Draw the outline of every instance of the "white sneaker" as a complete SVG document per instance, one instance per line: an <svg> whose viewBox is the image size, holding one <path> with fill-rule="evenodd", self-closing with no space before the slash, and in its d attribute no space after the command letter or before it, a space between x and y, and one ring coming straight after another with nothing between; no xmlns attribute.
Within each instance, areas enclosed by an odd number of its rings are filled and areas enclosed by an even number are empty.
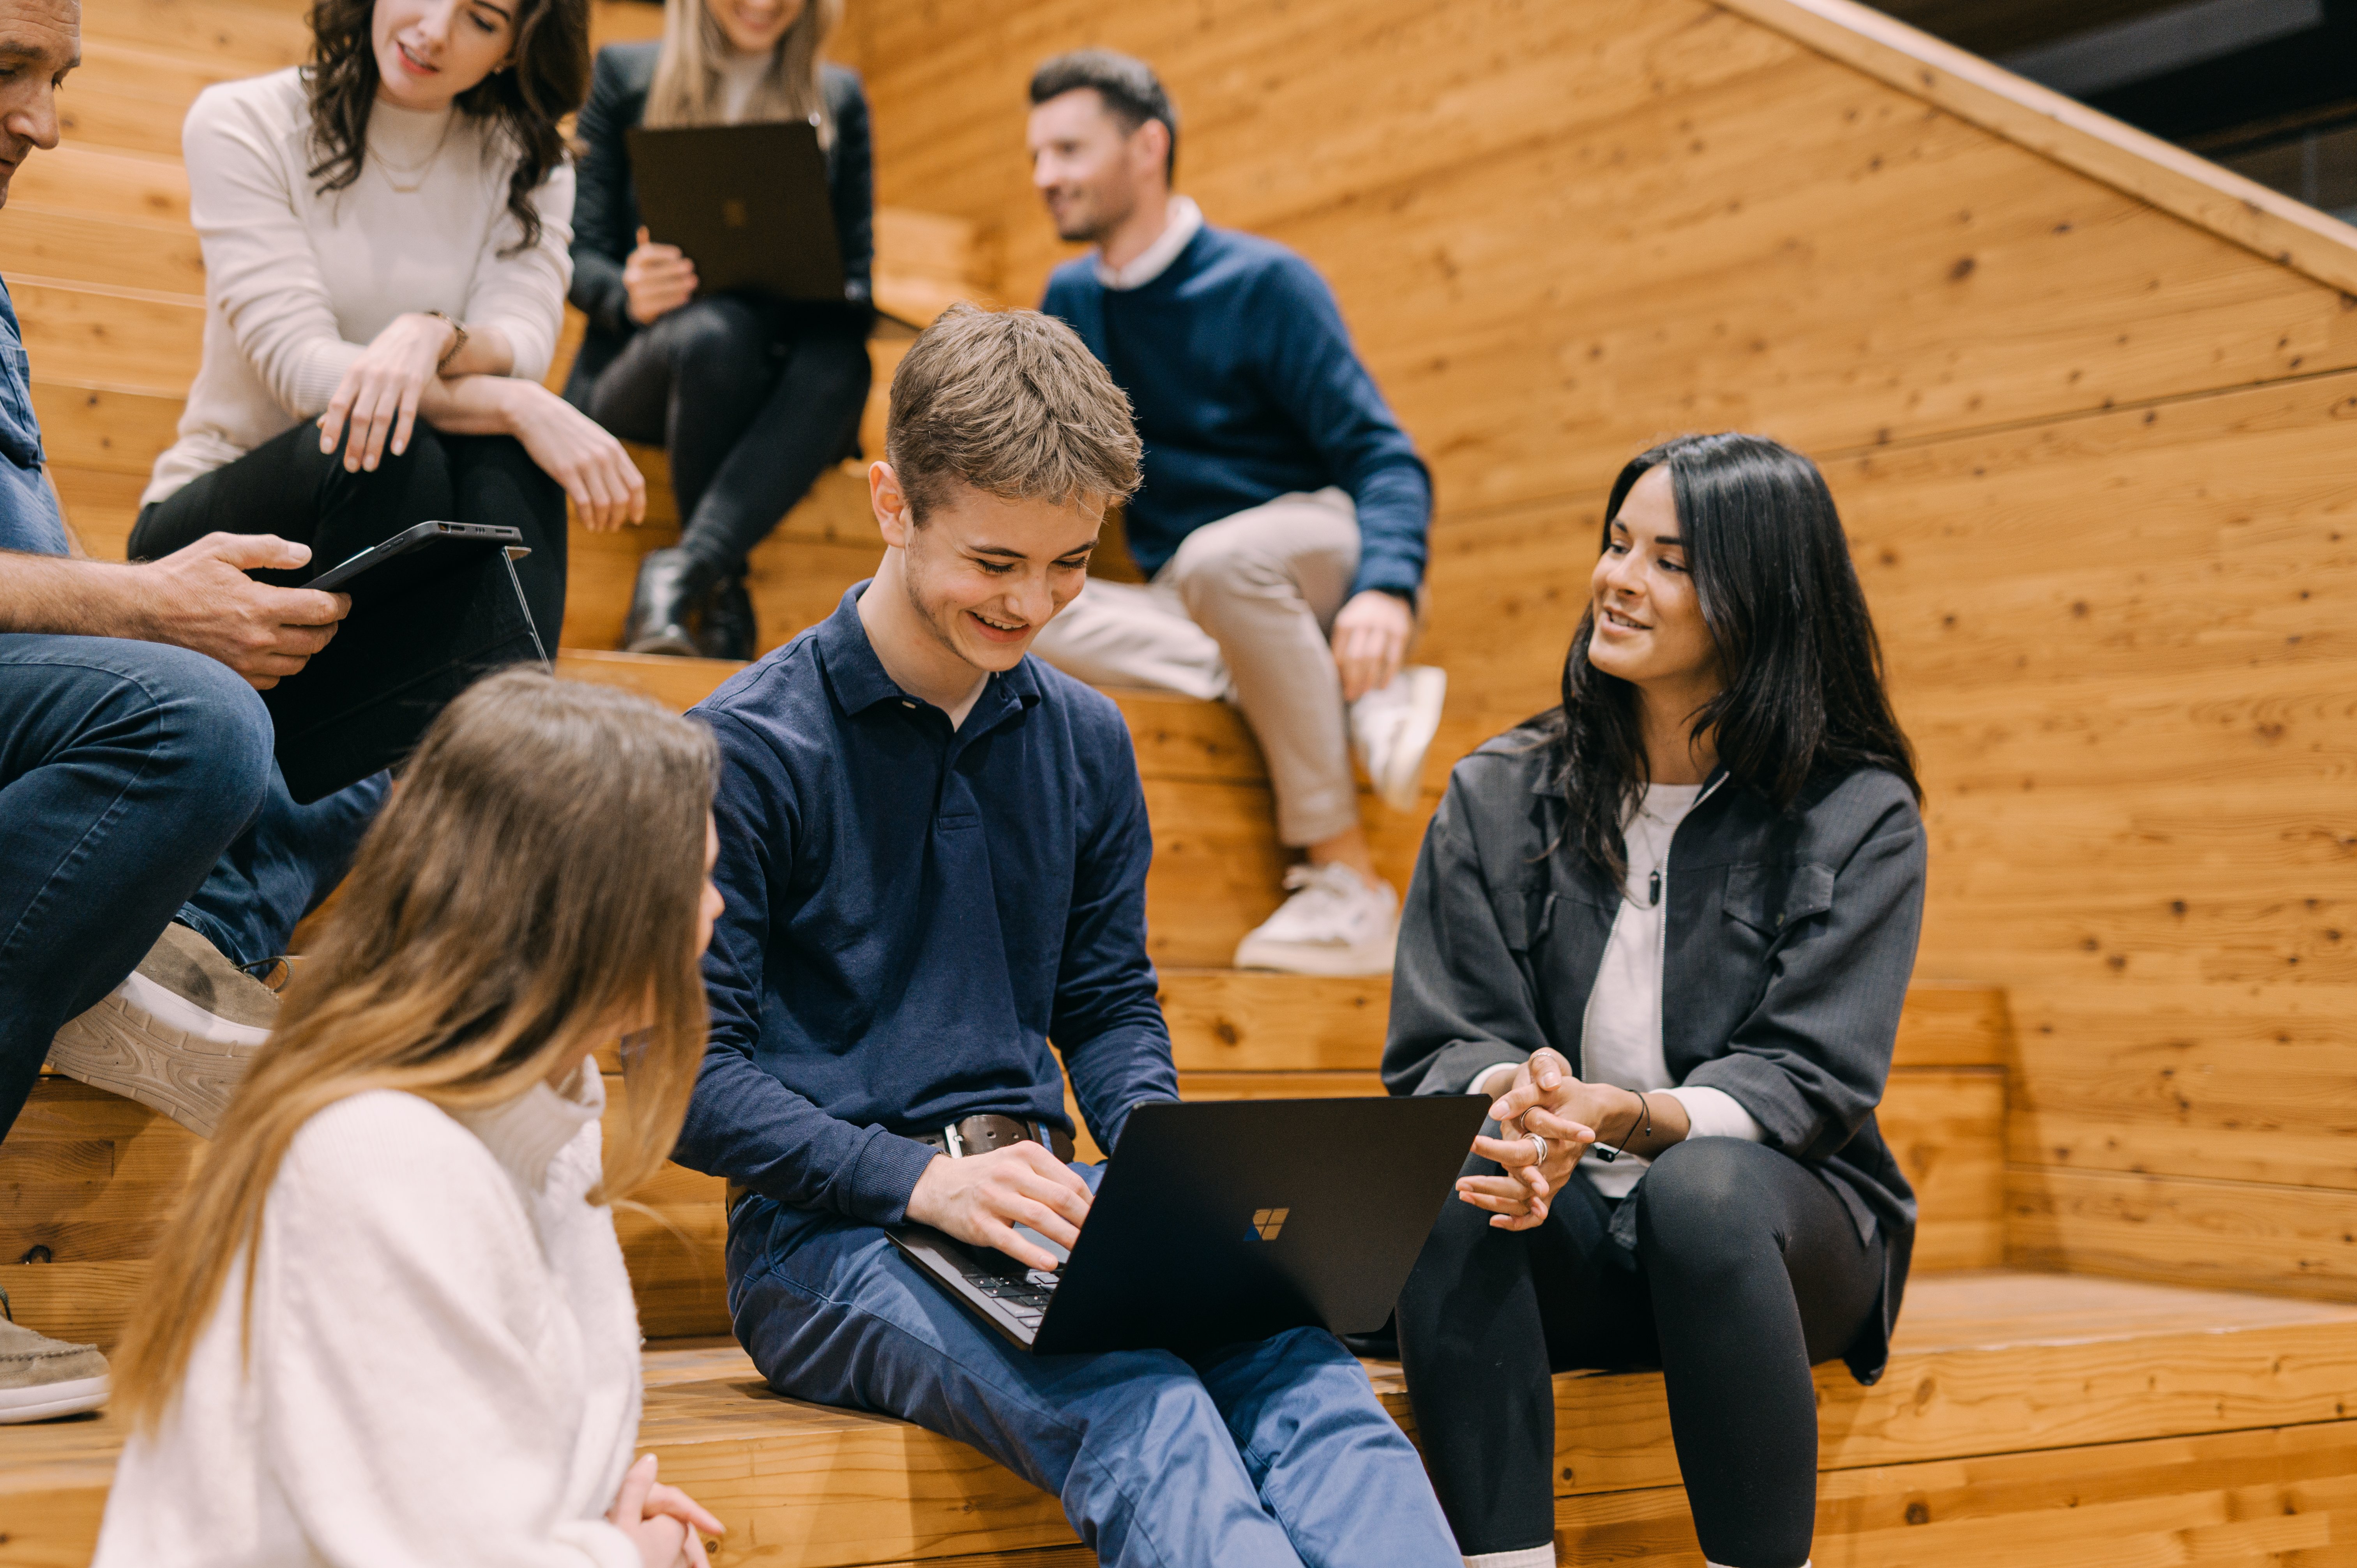
<svg viewBox="0 0 2357 1568"><path fill-rule="evenodd" d="M15 1323L5 1290L0 1293L0 1424L35 1422L94 1411L105 1403L109 1391L109 1367L96 1347L55 1340Z"/></svg>
<svg viewBox="0 0 2357 1568"><path fill-rule="evenodd" d="M1331 864L1322 866L1297 865L1287 870L1284 885L1294 893L1266 921L1242 940L1234 958L1234 967L1330 976L1386 974L1391 972L1397 929L1398 896L1386 882L1369 883L1346 865Z"/></svg>
<svg viewBox="0 0 2357 1568"><path fill-rule="evenodd" d="M1405 666L1389 685L1367 693L1350 706L1350 726L1359 757L1378 795L1394 810L1411 811L1416 802L1424 763L1439 724L1447 688L1447 671L1435 666Z"/></svg>
<svg viewBox="0 0 2357 1568"><path fill-rule="evenodd" d="M261 1048L275 1021L279 999L267 987L238 969L199 933L171 924L132 975L94 1006L67 1023L53 1038L48 1063L62 1075L136 1101L167 1115L203 1137L210 1138L251 1058Z"/></svg>

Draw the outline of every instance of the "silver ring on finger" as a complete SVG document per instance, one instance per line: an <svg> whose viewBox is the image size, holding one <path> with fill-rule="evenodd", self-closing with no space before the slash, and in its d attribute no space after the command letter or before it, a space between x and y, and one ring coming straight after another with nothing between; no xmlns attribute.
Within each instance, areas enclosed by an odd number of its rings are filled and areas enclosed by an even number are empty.
<svg viewBox="0 0 2357 1568"><path fill-rule="evenodd" d="M1536 1156L1535 1164L1544 1165L1550 1156L1550 1146L1546 1139L1539 1134L1534 1133L1526 1134L1528 1142L1534 1146Z"/></svg>

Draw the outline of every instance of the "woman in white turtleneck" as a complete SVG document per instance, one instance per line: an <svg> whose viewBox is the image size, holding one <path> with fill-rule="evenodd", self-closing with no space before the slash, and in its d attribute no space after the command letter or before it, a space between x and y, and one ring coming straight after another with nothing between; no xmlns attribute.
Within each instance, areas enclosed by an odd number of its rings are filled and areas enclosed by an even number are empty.
<svg viewBox="0 0 2357 1568"><path fill-rule="evenodd" d="M704 1048L706 1015L698 965L722 901L710 880L715 753L708 731L632 694L517 669L477 682L437 719L359 856L153 1263L145 1300L115 1361L116 1412L131 1424L100 1535L97 1568L710 1568L703 1538L721 1523L636 1458L641 1391L639 1325L608 1205L661 1169L682 1125ZM594 1050L619 1035L630 1096L608 1115Z"/></svg>
<svg viewBox="0 0 2357 1568"><path fill-rule="evenodd" d="M517 567L536 625L552 644L563 617L567 497L591 527L615 527L643 514L643 484L618 441L539 385L554 355L566 285L575 179L556 122L583 101L587 66L587 0L325 0L311 12L316 37L309 66L210 87L193 104L183 133L192 220L200 234L208 281L203 359L173 446L159 457L131 542L134 558L162 555L209 532L272 533L312 546L315 567L341 559L423 520L449 520L516 525L533 552Z"/></svg>

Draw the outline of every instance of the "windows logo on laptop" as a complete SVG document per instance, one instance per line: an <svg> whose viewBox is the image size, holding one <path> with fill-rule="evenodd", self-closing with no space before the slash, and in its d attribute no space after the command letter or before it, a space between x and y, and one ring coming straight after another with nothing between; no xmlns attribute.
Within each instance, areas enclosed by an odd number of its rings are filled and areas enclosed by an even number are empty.
<svg viewBox="0 0 2357 1568"><path fill-rule="evenodd" d="M1250 1227L1251 1233L1265 1242L1277 1240L1290 1210L1285 1208L1255 1209Z"/></svg>

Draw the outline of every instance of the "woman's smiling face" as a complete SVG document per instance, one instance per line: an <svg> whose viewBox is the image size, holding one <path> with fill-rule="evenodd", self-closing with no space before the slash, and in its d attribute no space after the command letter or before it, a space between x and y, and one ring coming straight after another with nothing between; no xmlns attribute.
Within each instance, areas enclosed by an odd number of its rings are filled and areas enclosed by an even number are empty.
<svg viewBox="0 0 2357 1568"><path fill-rule="evenodd" d="M1670 470L1659 465L1646 471L1630 489L1592 575L1589 660L1598 671L1638 684L1718 683L1718 654L1688 572Z"/></svg>
<svg viewBox="0 0 2357 1568"><path fill-rule="evenodd" d="M437 112L509 63L514 47L514 0L376 0L372 15L372 47L380 75L379 99L403 108Z"/></svg>

